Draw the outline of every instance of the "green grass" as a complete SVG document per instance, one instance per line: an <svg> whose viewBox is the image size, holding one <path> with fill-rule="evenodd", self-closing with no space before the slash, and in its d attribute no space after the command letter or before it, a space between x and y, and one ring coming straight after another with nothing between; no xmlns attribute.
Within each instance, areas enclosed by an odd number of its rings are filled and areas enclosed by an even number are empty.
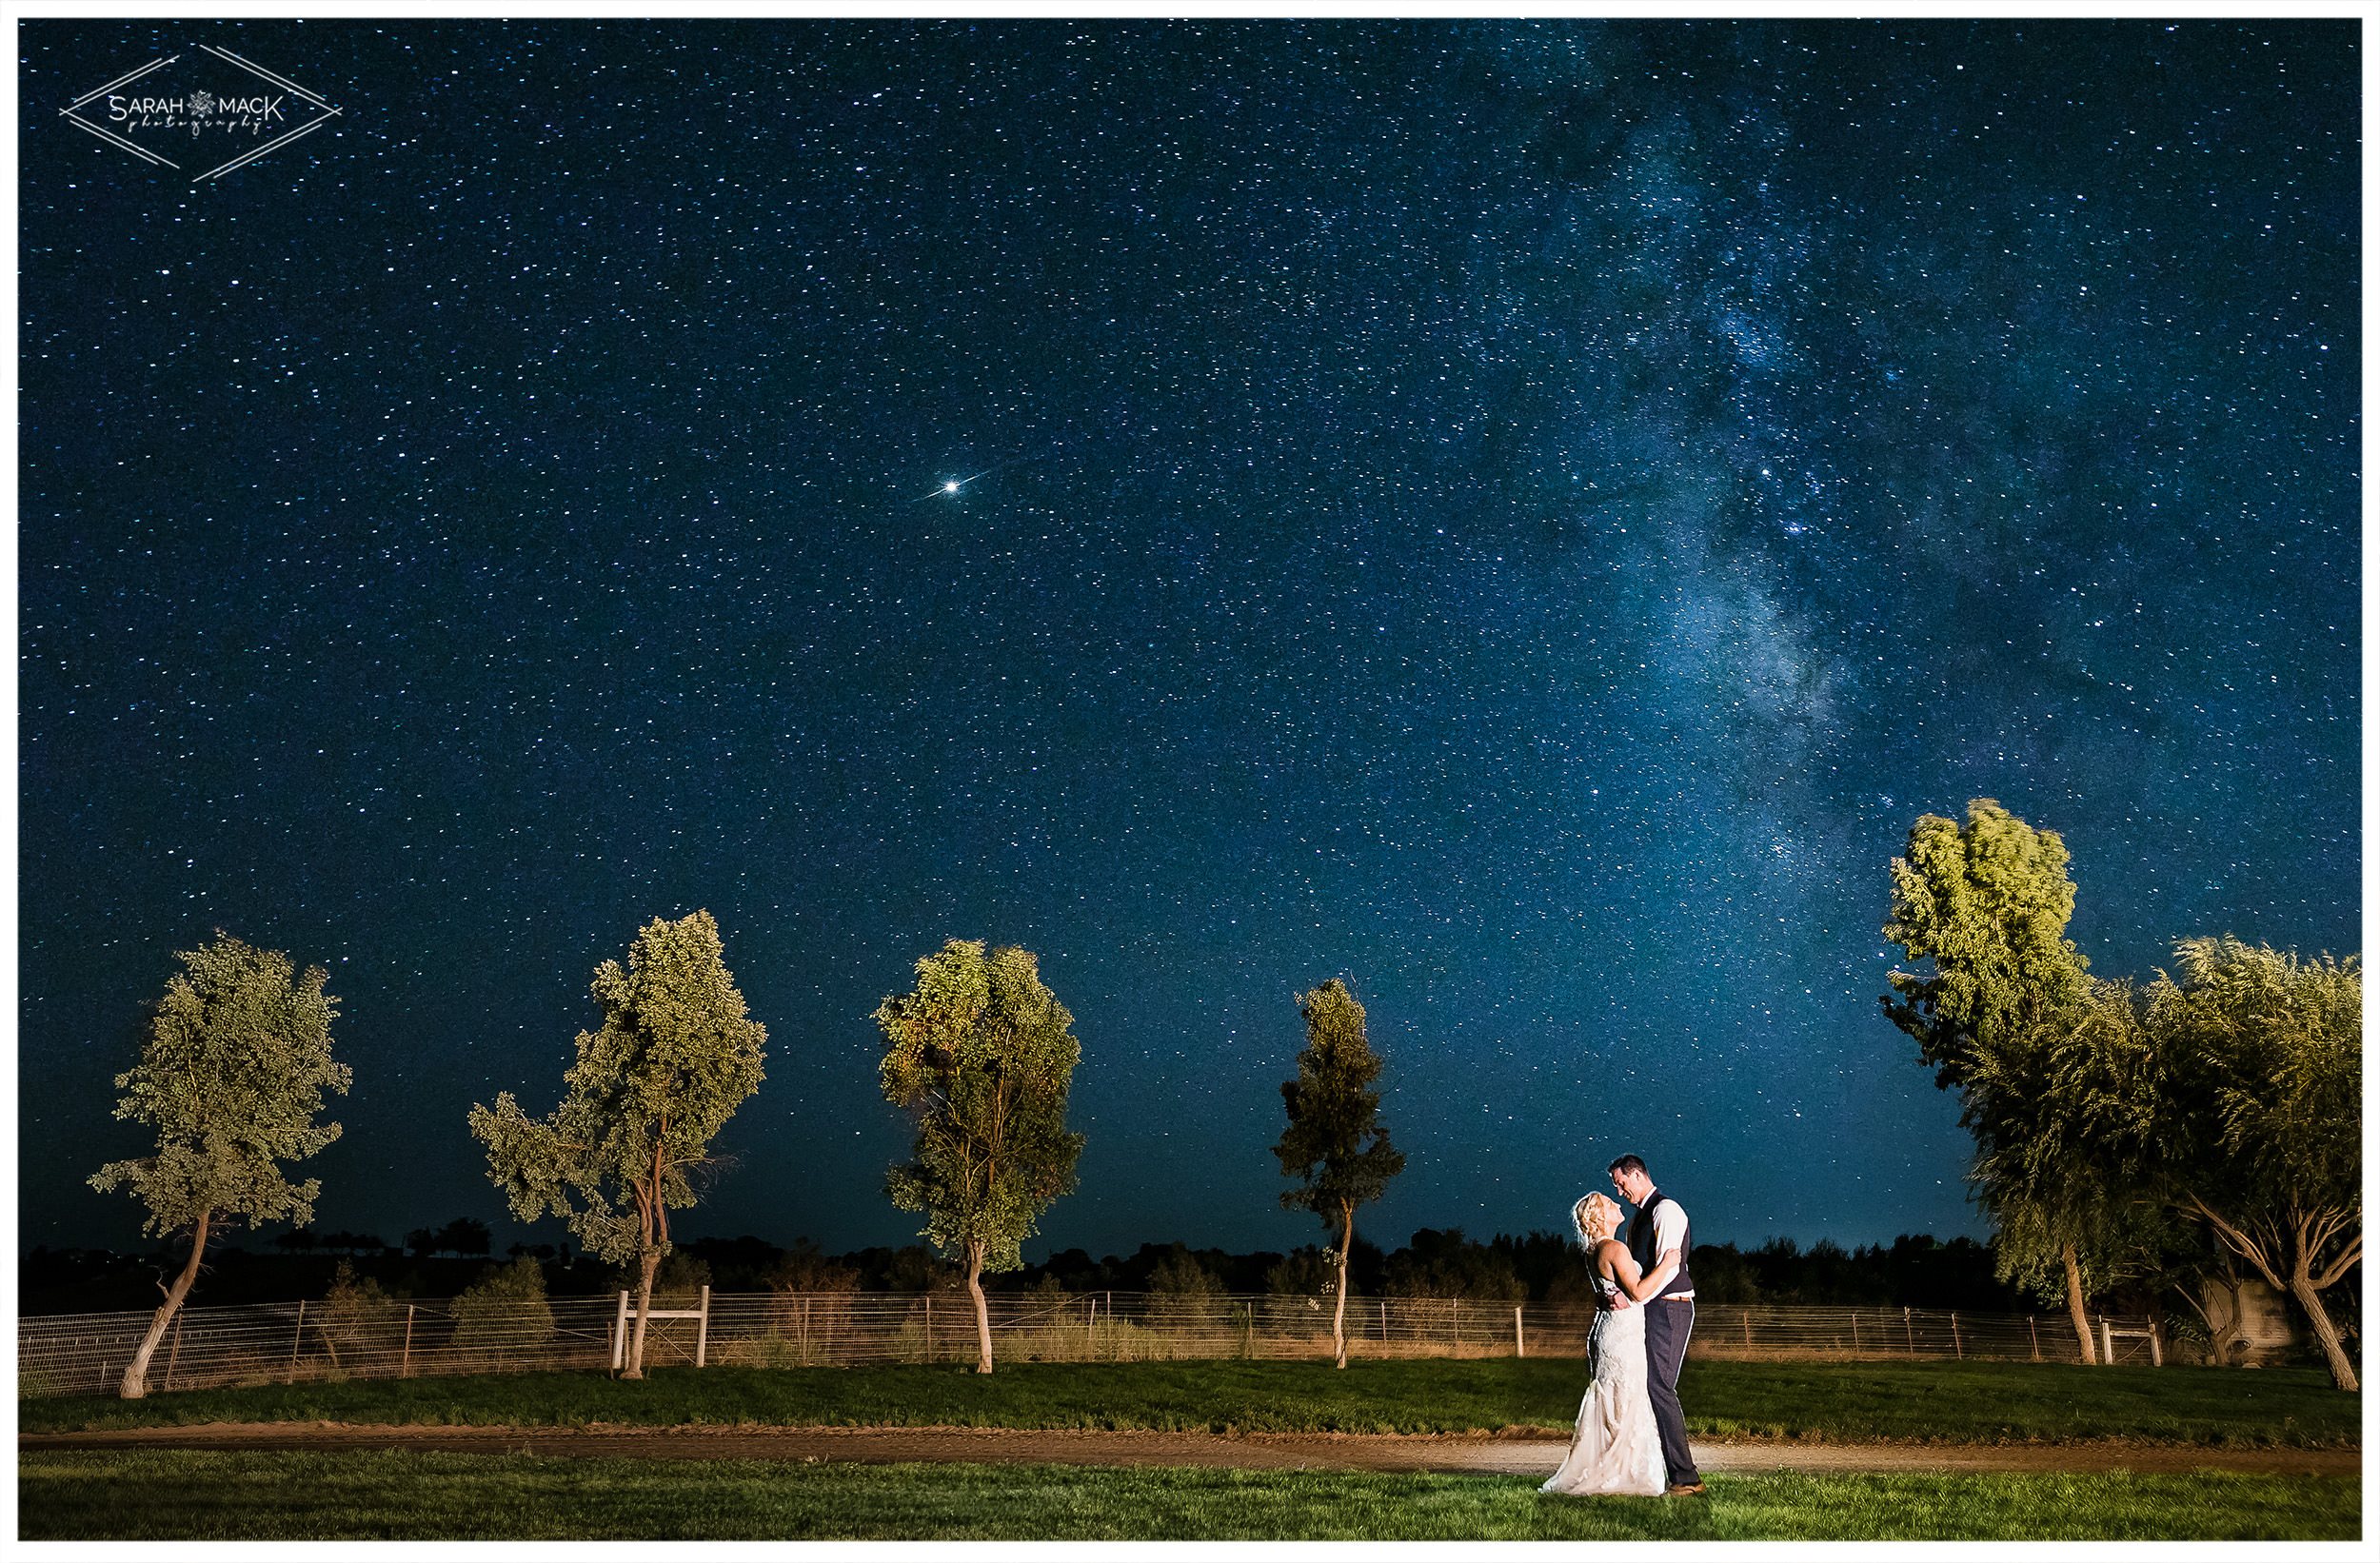
<svg viewBox="0 0 2380 1563"><path fill-rule="evenodd" d="M1586 1377L1578 1361L1505 1359L1359 1362L1342 1374L1321 1364L1217 1361L1129 1364L1014 1364L985 1377L943 1368L661 1370L640 1384L585 1373L307 1384L168 1394L132 1403L99 1397L19 1401L20 1427L27 1432L233 1421L311 1421L512 1426L848 1425L1442 1434L1511 1428L1567 1434ZM2360 1439L2360 1397L2336 1392L2319 1371L2114 1368L1987 1363L1884 1364L1705 1361L1689 1364L1680 1388L1693 1434L1829 1440L2045 1441L2124 1439L2205 1446L2353 1447Z"/></svg>
<svg viewBox="0 0 2380 1563"><path fill-rule="evenodd" d="M2258 1475L1752 1475L1714 1478L1705 1499L1547 1498L1518 1477L1059 1466L794 1464L765 1461L631 1460L400 1453L277 1454L151 1452L28 1454L20 1462L20 1526L24 1539L552 1539L556 1538L1577 1539L2354 1539L2360 1528L2360 1484L2352 1477L2282 1479Z"/></svg>

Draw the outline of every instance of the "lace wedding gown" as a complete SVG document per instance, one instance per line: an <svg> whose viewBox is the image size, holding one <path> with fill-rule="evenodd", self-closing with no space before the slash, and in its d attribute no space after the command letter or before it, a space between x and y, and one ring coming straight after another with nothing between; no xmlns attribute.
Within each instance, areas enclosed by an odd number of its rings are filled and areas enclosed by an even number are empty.
<svg viewBox="0 0 2380 1563"><path fill-rule="evenodd" d="M1648 1392L1643 1306L1637 1305L1616 1311L1608 1306L1616 1293L1612 1283L1597 1276L1595 1283L1604 1305L1597 1315L1590 1336L1589 1357L1591 1380L1577 1415L1573 1443L1561 1466L1539 1489L1546 1494L1661 1495L1666 1490L1665 1470Z"/></svg>

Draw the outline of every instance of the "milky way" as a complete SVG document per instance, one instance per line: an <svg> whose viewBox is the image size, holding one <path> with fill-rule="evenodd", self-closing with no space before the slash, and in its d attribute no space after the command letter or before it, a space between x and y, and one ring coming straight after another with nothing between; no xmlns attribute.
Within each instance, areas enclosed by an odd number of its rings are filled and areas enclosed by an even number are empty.
<svg viewBox="0 0 2380 1563"><path fill-rule="evenodd" d="M853 1244L909 1240L880 1182L904 1134L875 1093L870 1009L946 936L1024 943L1078 1019L1082 1189L1045 1221L1048 1245L1286 1247L1318 1235L1277 1205L1278 1086L1301 1040L1294 993L1344 973L1367 1004L1405 1173L1370 1228L1552 1229L1615 1153L1642 1152L1712 1239L1974 1231L1954 1107L1879 1013L1887 862L1916 817L1989 795L2069 841L2081 895L2073 932L2099 972L2144 974L2193 933L2345 951L2358 940L2357 63L2353 24L241 24L24 26L20 633L24 1240L125 1240L132 1215L78 1181L138 1140L106 1115L172 957L219 926L329 966L356 1088L322 1176L321 1225L381 1231L501 1212L463 1118L501 1089L551 1101L598 963L648 919L709 907L769 1048L768 1080L722 1141L739 1158L684 1230ZM329 128L202 186L59 124L57 109L149 57L216 41L339 102Z"/></svg>

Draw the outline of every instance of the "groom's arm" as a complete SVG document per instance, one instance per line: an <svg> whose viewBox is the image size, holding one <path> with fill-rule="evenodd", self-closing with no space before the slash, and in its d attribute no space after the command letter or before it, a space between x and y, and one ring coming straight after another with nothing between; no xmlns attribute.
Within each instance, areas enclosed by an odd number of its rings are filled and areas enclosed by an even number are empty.
<svg viewBox="0 0 2380 1563"><path fill-rule="evenodd" d="M1682 1262L1682 1250L1677 1246L1662 1251L1654 1269L1646 1275L1636 1291L1640 1298L1649 1299L1657 1294L1676 1274Z"/></svg>

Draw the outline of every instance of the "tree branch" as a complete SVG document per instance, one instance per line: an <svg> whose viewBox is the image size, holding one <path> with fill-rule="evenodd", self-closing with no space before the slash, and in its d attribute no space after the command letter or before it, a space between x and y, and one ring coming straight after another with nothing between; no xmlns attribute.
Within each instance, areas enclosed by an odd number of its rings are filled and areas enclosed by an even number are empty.
<svg viewBox="0 0 2380 1563"><path fill-rule="evenodd" d="M2187 1206L2211 1224L2224 1243L2242 1257L2247 1258L2276 1290L2286 1290L2286 1285L2267 1260L2256 1239L2226 1219L2194 1193L2188 1197Z"/></svg>

